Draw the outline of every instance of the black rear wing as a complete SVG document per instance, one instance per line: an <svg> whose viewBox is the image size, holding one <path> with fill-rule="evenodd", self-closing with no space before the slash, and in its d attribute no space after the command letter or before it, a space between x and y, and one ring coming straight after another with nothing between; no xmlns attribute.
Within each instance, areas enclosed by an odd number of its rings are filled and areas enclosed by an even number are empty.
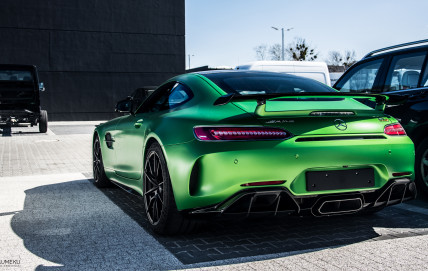
<svg viewBox="0 0 428 271"><path fill-rule="evenodd" d="M283 93L261 94L252 94L248 95L234 94L230 94L224 95L220 97L215 101L213 105L216 106L225 105L232 102L247 101L257 101L257 106L255 112L255 114L262 116L262 115L266 115L265 107L266 101L271 99L286 98L302 98L306 97L315 98L346 98L350 99L354 98L361 99L367 99L376 103L375 111L379 112L383 112L386 104L399 104L406 101L407 97L403 96L395 95L369 94L344 93L336 92L305 92L303 93Z"/></svg>
<svg viewBox="0 0 428 271"><path fill-rule="evenodd" d="M230 94L224 95L220 97L214 102L214 106L224 105L232 102L247 101L256 100L260 104L264 104L267 100L279 98L297 98L301 97L324 98L357 98L368 99L372 101L376 102L377 105L392 104L403 102L406 100L406 97L397 95L368 94L347 93L331 92L305 92L303 93L282 93L260 94L251 94L247 95L235 94Z"/></svg>

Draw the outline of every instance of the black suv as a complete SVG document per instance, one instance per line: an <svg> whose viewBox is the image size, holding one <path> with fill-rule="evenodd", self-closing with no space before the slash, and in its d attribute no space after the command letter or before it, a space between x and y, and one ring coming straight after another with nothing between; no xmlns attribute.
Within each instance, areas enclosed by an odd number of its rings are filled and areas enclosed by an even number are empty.
<svg viewBox="0 0 428 271"><path fill-rule="evenodd" d="M31 126L39 124L39 131L42 133L46 133L48 126L48 120L47 111L41 110L40 103L40 91L44 91L43 83L39 83L37 68L32 65L22 65L2 64L0 67L0 122L10 126L19 124L20 123L29 123Z"/></svg>
<svg viewBox="0 0 428 271"><path fill-rule="evenodd" d="M408 135L414 141L416 152L416 161L415 165L416 181L420 189L428 194L428 55L428 40L423 40L397 45L373 51L368 54L360 61L355 64L345 72L333 87L341 92L364 93L376 93L402 95L406 98L404 103L393 105L388 105L385 110L386 113L396 118L404 127Z"/></svg>

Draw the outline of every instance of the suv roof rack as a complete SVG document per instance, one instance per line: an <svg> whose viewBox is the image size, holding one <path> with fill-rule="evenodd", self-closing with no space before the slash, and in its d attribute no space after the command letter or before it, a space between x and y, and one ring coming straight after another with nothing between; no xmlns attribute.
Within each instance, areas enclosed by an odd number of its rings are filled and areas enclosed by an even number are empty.
<svg viewBox="0 0 428 271"><path fill-rule="evenodd" d="M425 40L422 40L411 42L400 44L379 49L372 51L363 57L363 59L364 59L373 55L381 52L386 51L403 47L420 44L424 43L428 43L428 39L423 39Z"/></svg>

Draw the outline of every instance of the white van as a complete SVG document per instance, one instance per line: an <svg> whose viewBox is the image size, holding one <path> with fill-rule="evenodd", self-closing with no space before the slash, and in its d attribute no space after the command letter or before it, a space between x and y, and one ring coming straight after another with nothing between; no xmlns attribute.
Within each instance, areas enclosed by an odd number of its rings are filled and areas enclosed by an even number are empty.
<svg viewBox="0 0 428 271"><path fill-rule="evenodd" d="M234 69L241 70L254 70L276 72L285 73L308 78L316 80L331 87L330 77L327 65L325 62L298 61L256 61L250 63L238 66Z"/></svg>

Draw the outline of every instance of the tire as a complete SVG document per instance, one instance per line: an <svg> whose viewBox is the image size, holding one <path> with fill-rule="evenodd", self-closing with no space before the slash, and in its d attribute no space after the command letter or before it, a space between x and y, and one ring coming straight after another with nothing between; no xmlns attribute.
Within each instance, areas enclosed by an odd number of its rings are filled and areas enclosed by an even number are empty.
<svg viewBox="0 0 428 271"><path fill-rule="evenodd" d="M104 188L112 186L111 182L107 177L104 169L102 155L100 141L98 136L97 134L93 144L93 173L94 183L96 187L100 188Z"/></svg>
<svg viewBox="0 0 428 271"><path fill-rule="evenodd" d="M193 231L197 225L196 221L191 220L185 217L177 209L168 170L166 162L161 148L159 144L154 143L147 149L144 165L143 192L145 212L148 220L154 232L165 235L179 234Z"/></svg>
<svg viewBox="0 0 428 271"><path fill-rule="evenodd" d="M416 183L420 191L421 191L426 195L428 196L428 138L427 138L421 142L418 146L416 150L415 169L416 179Z"/></svg>
<svg viewBox="0 0 428 271"><path fill-rule="evenodd" d="M39 126L39 132L42 133L46 133L48 128L48 117L47 112L46 110L42 110L40 111Z"/></svg>

